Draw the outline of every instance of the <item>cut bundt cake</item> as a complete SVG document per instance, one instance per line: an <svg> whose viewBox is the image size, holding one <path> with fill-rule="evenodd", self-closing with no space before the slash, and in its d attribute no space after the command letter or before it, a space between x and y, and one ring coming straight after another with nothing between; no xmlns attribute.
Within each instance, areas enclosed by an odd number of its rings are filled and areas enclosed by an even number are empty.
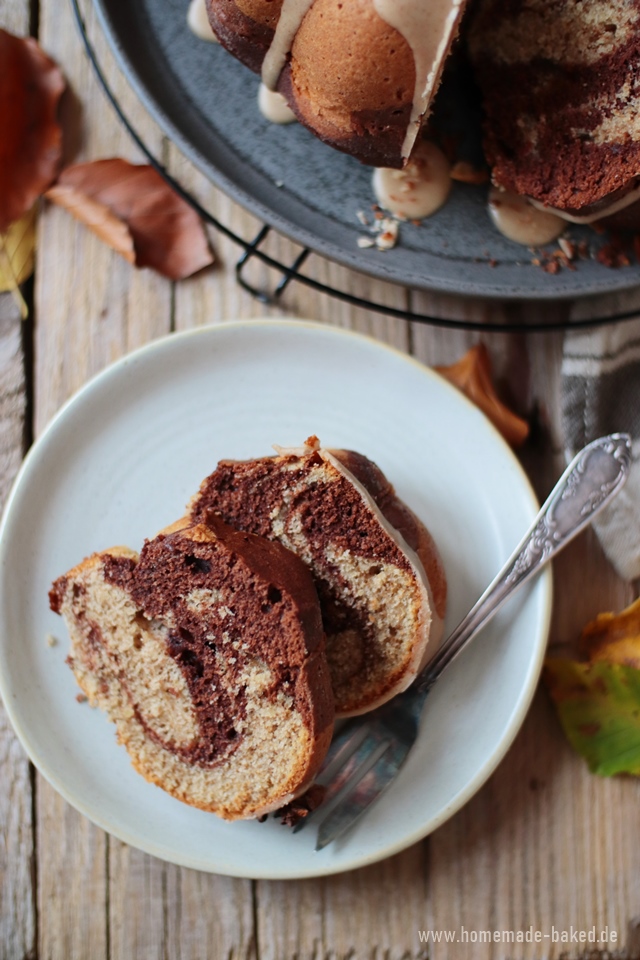
<svg viewBox="0 0 640 960"><path fill-rule="evenodd" d="M136 770L180 800L228 819L256 817L285 805L308 786L323 758L330 742L334 710L317 596L309 572L300 560L280 545L230 528L213 516L205 526L182 521L145 543L139 556L127 548L116 548L93 555L55 582L50 593L51 608L65 618L71 637L70 663L81 688L92 704L101 707L117 726L118 740L126 746Z"/></svg>
<svg viewBox="0 0 640 960"><path fill-rule="evenodd" d="M640 113L637 102L640 91L640 5L634 0L479 0L470 25L469 48L482 91L486 118L485 150L495 184L555 210L568 219L596 219L638 198L635 187L640 176Z"/></svg>
<svg viewBox="0 0 640 960"><path fill-rule="evenodd" d="M364 456L348 451L322 449L314 436L301 449L280 451L278 456L246 461L221 461L213 474L205 480L190 507L193 522L209 522L214 513L235 527L277 541L295 553L311 568L320 599L337 716L357 715L373 708L409 686L441 635L446 599L446 580L436 547L426 528L400 500L380 470Z"/></svg>
<svg viewBox="0 0 640 960"><path fill-rule="evenodd" d="M223 46L249 67L260 74L267 88L281 92L300 121L321 139L371 165L399 168L407 161L440 82L444 62L457 33L466 0L262 0L207 0L208 15L213 29Z"/></svg>

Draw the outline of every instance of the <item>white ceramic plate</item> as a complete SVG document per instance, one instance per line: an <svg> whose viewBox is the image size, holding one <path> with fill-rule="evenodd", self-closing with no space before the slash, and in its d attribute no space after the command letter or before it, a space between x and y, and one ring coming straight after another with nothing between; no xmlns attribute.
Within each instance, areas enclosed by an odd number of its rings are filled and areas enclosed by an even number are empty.
<svg viewBox="0 0 640 960"><path fill-rule="evenodd" d="M314 830L295 835L275 821L229 824L178 802L136 774L104 715L76 701L77 686L65 660L68 644L63 622L48 609L47 592L52 580L93 551L122 543L134 547L176 518L220 457L247 458L270 453L270 444L296 445L315 432L325 445L358 449L379 463L400 494L429 525L441 550L451 588L447 627L452 628L514 548L536 512L536 499L515 457L482 415L444 380L406 356L360 336L293 320L225 324L161 340L123 359L92 381L64 407L30 452L9 498L0 535L0 691L19 737L38 769L71 804L111 834L156 856L193 868L246 877L291 878L327 874L362 866L392 854L420 839L458 810L490 775L511 743L529 706L540 670L550 615L551 585L548 574L503 610L476 643L455 663L429 698L419 741L398 780L346 839L316 854ZM47 633L61 638L57 646L47 646Z"/></svg>

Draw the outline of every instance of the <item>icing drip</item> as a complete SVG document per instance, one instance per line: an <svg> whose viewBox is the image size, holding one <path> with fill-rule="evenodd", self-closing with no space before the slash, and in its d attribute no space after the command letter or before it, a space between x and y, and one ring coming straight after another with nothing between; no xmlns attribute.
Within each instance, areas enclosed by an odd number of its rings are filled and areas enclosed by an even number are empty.
<svg viewBox="0 0 640 960"><path fill-rule="evenodd" d="M415 220L427 217L434 213L445 203L451 188L450 165L443 153L436 145L429 142L423 142L416 149L403 170L381 168L375 169L373 176L373 185L376 198L382 207L401 218Z"/></svg>
<svg viewBox="0 0 640 960"><path fill-rule="evenodd" d="M407 158L410 154L420 129L421 121L427 111L438 84L446 54L454 38L465 0L373 0L373 5L378 15L404 38L411 49L414 56L416 79L411 117L402 150L402 157Z"/></svg>
<svg viewBox="0 0 640 960"><path fill-rule="evenodd" d="M218 42L216 37L210 25L205 5L205 0L191 0L187 16L187 23L192 32L201 39L211 42Z"/></svg>
<svg viewBox="0 0 640 960"><path fill-rule="evenodd" d="M304 17L315 0L284 0L273 40L263 62L262 71L262 80L266 87L271 90L276 89L278 79L285 65L295 37Z"/></svg>
<svg viewBox="0 0 640 960"><path fill-rule="evenodd" d="M509 239L527 246L536 246L543 245L552 241L562 234L566 226L565 221L555 214L540 210L533 206L525 197L493 187L489 194L489 214L494 224L501 233Z"/></svg>
<svg viewBox="0 0 640 960"><path fill-rule="evenodd" d="M258 103L260 111L265 118L269 121L276 124L287 124L295 122L296 118L293 112L282 95L274 91L270 90L261 82L259 89L258 98Z"/></svg>
<svg viewBox="0 0 640 960"><path fill-rule="evenodd" d="M640 187L635 187L628 193L618 200L614 201L610 204L599 206L597 210L588 214L570 214L564 211L550 207L546 207L537 201L532 199L529 202L538 209L545 210L562 218L563 220L577 224L584 224L588 225L597 222L618 212L637 202L640 198Z"/></svg>

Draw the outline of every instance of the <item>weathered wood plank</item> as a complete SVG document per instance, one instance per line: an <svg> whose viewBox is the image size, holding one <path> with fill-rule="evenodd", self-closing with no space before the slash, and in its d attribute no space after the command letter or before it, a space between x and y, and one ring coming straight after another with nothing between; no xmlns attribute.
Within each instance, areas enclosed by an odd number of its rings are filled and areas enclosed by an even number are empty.
<svg viewBox="0 0 640 960"><path fill-rule="evenodd" d="M255 941L252 884L248 881L189 870L166 867L166 891L167 957L183 960L201 960L204 954L224 960L258 960L257 946Z"/></svg>
<svg viewBox="0 0 640 960"><path fill-rule="evenodd" d="M18 36L28 36L30 28L30 5L29 0L0 0L0 26L4 29Z"/></svg>
<svg viewBox="0 0 640 960"><path fill-rule="evenodd" d="M37 320L35 351L37 398L35 413L36 434L40 432L61 403L91 376L124 353L170 330L172 285L148 270L136 271L63 210L47 204L40 222L36 298ZM142 159L107 102L94 77L84 53L68 6L43 6L40 25L42 44L62 65L70 87L66 111L69 118L67 128L79 123L70 138L79 145L70 162L118 155L140 163ZM95 15L87 11L87 21L99 58L106 63L116 91L127 110L140 112L139 124L145 136L160 153L163 141L159 130L140 108L130 88L114 66L107 46L96 26ZM71 111L70 101L80 107ZM58 358L54 367L52 357Z"/></svg>
<svg viewBox="0 0 640 960"><path fill-rule="evenodd" d="M25 957L34 955L36 921L33 883L34 843L32 820L32 790L29 764L0 703L0 950L12 957ZM12 482L22 460L26 410L26 389L20 312L9 294L0 295L0 505L4 505ZM0 24L5 10L0 5Z"/></svg>
<svg viewBox="0 0 640 960"><path fill-rule="evenodd" d="M431 957L496 957L541 958L576 957L585 951L562 943L551 943L552 930L591 930L592 926L617 930L619 948L627 942L627 926L637 913L639 841L629 835L628 822L637 822L638 783L630 780L601 780L591 775L566 744L546 693L540 689L523 728L500 767L474 799L429 839L429 877L432 894L428 907L428 929L453 932L457 940L487 932L540 930L542 942L509 947L499 943L438 943L431 946ZM537 412L539 424L548 436L534 437L523 455L541 497L547 494L562 465L559 410L562 334L505 335L414 330L414 352L429 363L452 363L477 339L486 342L493 359L496 378L504 382L521 412ZM550 642L567 645L574 643L583 625L600 610L621 607L632 599L632 588L617 578L592 533L586 533L556 562L554 615ZM504 317L532 317L533 307L509 308ZM566 307L555 305L558 317ZM607 816L606 810L616 810L615 817ZM600 950L617 944L599 944Z"/></svg>
<svg viewBox="0 0 640 960"><path fill-rule="evenodd" d="M428 956L428 949L420 944L419 931L423 928L428 894L424 846L418 844L401 854L368 868L318 880L307 880L296 883L277 882L261 883L259 887L259 940L261 960L379 960L421 960Z"/></svg>
<svg viewBox="0 0 640 960"><path fill-rule="evenodd" d="M560 951L509 953L500 945L423 945L418 935L421 929L501 929L548 923L556 925L616 923L623 941L638 901L637 784L593 779L567 748L543 692L507 758L477 797L430 840L389 861L352 874L296 884L257 882L253 901L251 883L178 869L107 838L72 810L42 781L38 781L39 860L42 958L146 958L257 957L345 960L458 956L556 958ZM481 336L408 325L345 305L294 284L275 308L261 305L237 286L232 270L239 251L229 240L212 236L219 260L216 270L176 286L173 296L169 285L146 273L135 273L59 210L47 209L41 228L39 273L36 296L36 428L39 433L63 400L91 375L124 352L162 333L238 317L305 316L369 333L430 363L450 363ZM559 339L549 337L542 349L526 336L482 335L493 356L496 374L522 411L537 403L540 421L555 439L529 456L542 494L551 483L558 451L557 410ZM116 124L83 59L66 6L43 3L42 36L48 49L61 60L83 106L84 118L77 159L112 155L137 156ZM559 641L571 640L585 619L602 607L624 603L631 593L610 571L592 538L583 538L558 566L556 577L563 602L557 603L552 636ZM323 281L398 307L406 304L406 293L311 257L307 270ZM221 219L249 237L260 225L205 182L171 147L166 151L172 169L197 188ZM28 908L28 834L19 838L19 869L11 868L10 903L25 891L27 904L9 910L19 957L33 937L33 911ZM445 315L515 317L520 309L438 297L415 297L412 306ZM164 143L99 43L98 50L127 109L160 154ZM273 235L266 248L289 263L297 247ZM27 813L11 809L6 837L19 835ZM260 286L273 282L271 272L259 266L251 274ZM5 752L8 766L14 779L19 765ZM259 926L254 938L253 909ZM8 0L0 0L1 16Z"/></svg>
<svg viewBox="0 0 640 960"><path fill-rule="evenodd" d="M47 206L40 224L36 301L35 375L36 379L35 427L38 434L65 399L90 377L123 354L171 330L172 285L148 271L136 271L61 209ZM126 908L139 916L149 938L159 942L154 906L156 884L153 877L147 887L126 886L119 878L120 857L112 857L109 838L63 802L46 782L38 778L38 862L41 956L55 960L108 957L112 937L128 956L137 955L122 938L123 920L119 910ZM142 160L121 128L97 84L82 49L68 5L43 4L39 26L43 45L62 65L72 90L64 107L71 161L119 156L138 161ZM125 108L139 112L139 125L154 147L161 151L163 138L138 105L130 89L114 67L96 25L94 13L87 11L87 21L100 58L104 61ZM115 889L128 892L128 903L114 895L112 908L108 899ZM162 875L154 860L150 873ZM134 860L144 857L134 850Z"/></svg>
<svg viewBox="0 0 640 960"><path fill-rule="evenodd" d="M0 702L0 951L8 957L25 958L35 956L36 923L35 894L33 883L34 843L30 765L11 727ZM26 388L22 336L22 323L18 308L10 295L4 293L0 298L0 505L4 505L12 482L22 459L25 432ZM0 27L21 36L29 34L30 9L27 0L0 0Z"/></svg>
<svg viewBox="0 0 640 960"><path fill-rule="evenodd" d="M146 855L112 838L110 842L110 883L109 887L110 941L109 960L163 960L167 957L183 960L200 960L206 946L207 956L248 960L254 956L252 891L251 882L179 868Z"/></svg>

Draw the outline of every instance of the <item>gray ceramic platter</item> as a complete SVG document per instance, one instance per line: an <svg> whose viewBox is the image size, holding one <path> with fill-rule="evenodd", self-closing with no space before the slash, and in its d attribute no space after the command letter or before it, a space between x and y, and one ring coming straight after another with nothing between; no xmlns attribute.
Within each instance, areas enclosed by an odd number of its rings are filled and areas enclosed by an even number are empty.
<svg viewBox="0 0 640 960"><path fill-rule="evenodd" d="M487 297L530 299L572 298L627 289L640 283L640 265L610 270L592 259L579 262L575 268L551 276L532 264L528 250L501 237L490 223L486 210L486 188L456 184L446 207L420 225L402 224L399 245L387 252L359 248L356 240L366 232L358 219L358 211L368 211L373 201L370 169L326 146L297 124L276 127L263 119L256 105L258 79L220 47L197 39L186 26L187 0L94 0L101 24L125 74L148 110L182 151L219 187L266 223L297 242L337 262L373 276L412 288ZM572 237L593 240L593 232L571 227Z"/></svg>

